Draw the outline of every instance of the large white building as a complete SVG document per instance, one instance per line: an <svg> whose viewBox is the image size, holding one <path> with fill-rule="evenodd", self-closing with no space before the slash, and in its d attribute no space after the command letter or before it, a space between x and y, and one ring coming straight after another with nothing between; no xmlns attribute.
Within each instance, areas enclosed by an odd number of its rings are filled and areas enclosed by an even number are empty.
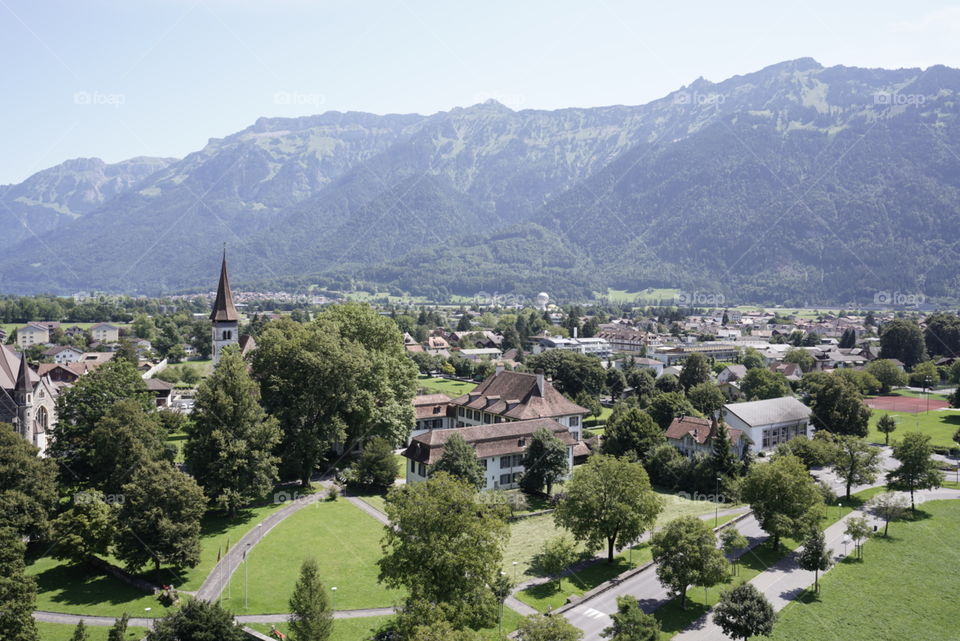
<svg viewBox="0 0 960 641"><path fill-rule="evenodd" d="M522 461L524 453L534 432L545 428L563 442L567 449L568 469L572 469L575 449L579 441L570 430L553 419L542 418L450 429L431 430L414 437L403 454L408 460L406 467L406 479L408 483L422 482L429 478L432 466L442 457L445 444L452 434L460 434L468 444L473 446L484 472L485 484L484 489L508 489L516 487L524 471Z"/></svg>
<svg viewBox="0 0 960 641"><path fill-rule="evenodd" d="M787 397L723 405L722 413L728 426L744 433L751 440L750 447L753 453L773 450L778 445L797 437L812 438L814 429L810 421L812 410L794 397Z"/></svg>

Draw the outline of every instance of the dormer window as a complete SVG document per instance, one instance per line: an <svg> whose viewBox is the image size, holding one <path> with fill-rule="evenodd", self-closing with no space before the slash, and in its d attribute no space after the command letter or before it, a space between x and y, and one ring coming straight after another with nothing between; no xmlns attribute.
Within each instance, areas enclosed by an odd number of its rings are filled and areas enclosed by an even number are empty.
<svg viewBox="0 0 960 641"><path fill-rule="evenodd" d="M525 447L525 438L522 437L518 439L518 447Z"/></svg>

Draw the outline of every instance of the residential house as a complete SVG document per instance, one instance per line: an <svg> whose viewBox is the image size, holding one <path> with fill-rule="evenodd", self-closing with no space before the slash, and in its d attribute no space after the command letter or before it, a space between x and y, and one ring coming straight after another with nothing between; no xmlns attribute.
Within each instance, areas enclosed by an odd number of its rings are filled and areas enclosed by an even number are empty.
<svg viewBox="0 0 960 641"><path fill-rule="evenodd" d="M778 445L797 437L812 438L814 432L810 419L812 413L811 409L795 398L790 396L778 398L740 403L726 404L721 411L729 427L743 432L750 440L751 451L755 453L772 450Z"/></svg>
<svg viewBox="0 0 960 641"><path fill-rule="evenodd" d="M94 325L90 328L89 332L93 340L100 343L115 343L119 341L119 327L116 326L109 323L99 323Z"/></svg>
<svg viewBox="0 0 960 641"><path fill-rule="evenodd" d="M484 471L485 481L484 490L516 488L524 470L522 463L523 456L533 434L540 429L546 429L563 442L567 449L568 468L572 468L575 448L578 444L578 438L565 426L550 418L537 418L525 420L479 425L455 429L431 430L415 436L403 454L408 460L406 467L406 483L420 482L429 479L431 468L442 456L445 444L451 435L458 434L473 447Z"/></svg>
<svg viewBox="0 0 960 641"><path fill-rule="evenodd" d="M782 374L789 382L799 382L803 376L803 372L799 364L783 362L769 366L771 371Z"/></svg>
<svg viewBox="0 0 960 641"><path fill-rule="evenodd" d="M718 425L716 419L707 419L688 416L684 416L679 418L675 418L664 434L667 442L689 458L699 453L710 455L714 452L714 442L717 435ZM748 445L748 439L744 438L741 430L728 427L727 431L733 452L738 458L742 458Z"/></svg>
<svg viewBox="0 0 960 641"><path fill-rule="evenodd" d="M175 384L155 378L147 378L145 381L148 391L154 395L155 403L158 408L170 407L172 402L173 392Z"/></svg>
<svg viewBox="0 0 960 641"><path fill-rule="evenodd" d="M476 361L499 360L502 356L502 351L498 348L479 348L475 349L461 349L459 352L460 355L469 360Z"/></svg>
<svg viewBox="0 0 960 641"><path fill-rule="evenodd" d="M416 419L415 426L410 436L417 436L428 431L438 429L449 429L455 427L455 420L448 412L450 397L444 394L418 394L413 400Z"/></svg>
<svg viewBox="0 0 960 641"><path fill-rule="evenodd" d="M82 349L72 346L54 346L44 351L44 356L53 359L54 363L61 364L67 364L76 362L80 360L84 353Z"/></svg>
<svg viewBox="0 0 960 641"><path fill-rule="evenodd" d="M36 323L30 323L22 327L17 328L17 345L23 350L35 345L44 345L50 343L50 330L44 325Z"/></svg>
<svg viewBox="0 0 960 641"><path fill-rule="evenodd" d="M449 354L450 344L443 336L429 336L427 340L426 350L428 354L448 356Z"/></svg>
<svg viewBox="0 0 960 641"><path fill-rule="evenodd" d="M738 364L732 364L725 367L717 376L717 382L720 384L742 380L747 375L747 369L744 365Z"/></svg>
<svg viewBox="0 0 960 641"><path fill-rule="evenodd" d="M461 427L542 418L554 419L573 433L579 442L583 418L588 410L570 401L554 388L540 370L534 374L514 372L504 370L491 375L471 392L450 401L451 412L456 417L456 426Z"/></svg>

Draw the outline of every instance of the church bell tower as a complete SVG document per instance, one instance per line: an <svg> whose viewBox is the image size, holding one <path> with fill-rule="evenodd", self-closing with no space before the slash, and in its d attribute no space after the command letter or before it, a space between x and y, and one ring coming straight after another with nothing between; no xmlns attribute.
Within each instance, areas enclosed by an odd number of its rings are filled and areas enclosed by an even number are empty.
<svg viewBox="0 0 960 641"><path fill-rule="evenodd" d="M220 276L216 297L210 317L212 324L212 358L214 366L219 363L222 350L229 345L238 345L238 315L234 305L228 277L225 249L224 250Z"/></svg>

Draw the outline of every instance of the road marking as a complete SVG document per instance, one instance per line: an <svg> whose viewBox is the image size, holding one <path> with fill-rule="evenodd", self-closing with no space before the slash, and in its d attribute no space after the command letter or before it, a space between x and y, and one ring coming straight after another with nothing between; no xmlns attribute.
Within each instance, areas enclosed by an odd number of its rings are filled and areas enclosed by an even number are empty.
<svg viewBox="0 0 960 641"><path fill-rule="evenodd" d="M592 608L588 608L584 613L585 616L590 618L597 619L607 616L604 613Z"/></svg>

